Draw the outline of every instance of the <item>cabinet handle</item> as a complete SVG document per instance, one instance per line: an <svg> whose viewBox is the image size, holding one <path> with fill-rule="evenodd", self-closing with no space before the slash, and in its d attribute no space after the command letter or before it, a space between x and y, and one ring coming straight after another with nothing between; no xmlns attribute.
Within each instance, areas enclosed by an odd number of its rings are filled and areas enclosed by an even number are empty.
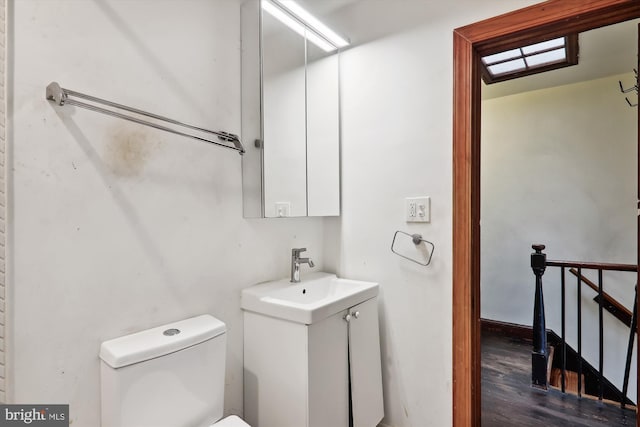
<svg viewBox="0 0 640 427"><path fill-rule="evenodd" d="M355 311L353 314L353 316L357 319L358 319L360 315L359 311Z"/></svg>
<svg viewBox="0 0 640 427"><path fill-rule="evenodd" d="M352 314L347 314L344 316L344 320L347 322L350 322L352 316L350 315Z"/></svg>

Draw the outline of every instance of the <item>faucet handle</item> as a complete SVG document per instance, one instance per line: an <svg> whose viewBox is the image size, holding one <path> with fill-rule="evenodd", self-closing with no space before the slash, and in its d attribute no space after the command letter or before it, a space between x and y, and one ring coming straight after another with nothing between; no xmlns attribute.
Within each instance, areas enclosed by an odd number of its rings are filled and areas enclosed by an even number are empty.
<svg viewBox="0 0 640 427"><path fill-rule="evenodd" d="M304 252L308 249L304 248L293 248L292 250L292 254L293 256L297 256L301 254L300 253Z"/></svg>

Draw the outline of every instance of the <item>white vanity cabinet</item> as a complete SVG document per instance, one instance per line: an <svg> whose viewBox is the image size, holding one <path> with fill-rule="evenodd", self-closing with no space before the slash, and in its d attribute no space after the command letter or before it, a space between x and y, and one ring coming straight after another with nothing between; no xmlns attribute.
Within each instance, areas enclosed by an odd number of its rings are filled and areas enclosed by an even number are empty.
<svg viewBox="0 0 640 427"><path fill-rule="evenodd" d="M375 427L383 418L382 386L377 298L371 298L346 310L341 311L312 324L297 323L249 311L244 311L244 413L246 421L254 427L368 427Z"/></svg>

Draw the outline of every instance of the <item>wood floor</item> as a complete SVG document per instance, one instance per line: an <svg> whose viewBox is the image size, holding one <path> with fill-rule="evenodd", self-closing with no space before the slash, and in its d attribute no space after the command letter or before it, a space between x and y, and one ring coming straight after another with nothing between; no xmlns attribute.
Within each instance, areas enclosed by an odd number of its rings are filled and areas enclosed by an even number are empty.
<svg viewBox="0 0 640 427"><path fill-rule="evenodd" d="M519 339L513 339L494 333L483 331L482 340L482 427L499 427L520 426L524 427L543 426L575 426L579 427L614 426L635 426L636 411L586 398L580 399L576 396L555 390L542 391L531 387L531 344Z"/></svg>

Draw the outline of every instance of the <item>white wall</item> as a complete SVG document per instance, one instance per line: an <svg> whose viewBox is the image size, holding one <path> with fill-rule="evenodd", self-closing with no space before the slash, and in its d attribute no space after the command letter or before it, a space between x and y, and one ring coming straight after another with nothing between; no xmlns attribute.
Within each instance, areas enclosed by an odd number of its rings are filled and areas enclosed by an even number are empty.
<svg viewBox="0 0 640 427"><path fill-rule="evenodd" d="M618 88L618 80L631 81L633 74L612 77L483 101L482 110L482 296L482 318L532 325L534 294L534 276L530 268L531 244L545 243L548 259L636 264L636 208L637 110L628 106ZM629 329L605 312L605 375L621 388ZM583 352L593 366L598 366L597 304L592 301L595 292L583 290ZM560 285L558 268L548 268L543 279L548 327L560 334ZM604 273L605 290L632 310L635 275ZM570 342L576 349L575 277L567 273L567 326ZM629 390L635 400L635 361ZM591 274L591 279L597 283L597 275Z"/></svg>
<svg viewBox="0 0 640 427"><path fill-rule="evenodd" d="M99 343L106 339L202 313L210 313L226 322L229 328L225 412L242 414L242 320L239 305L239 290L257 282L288 275L290 248L304 246L321 270L323 266L324 227L321 219L244 220L242 214L240 157L236 153L73 107L56 108L44 99L45 85L56 79L62 86L214 129L240 131L240 90L239 3L232 0L120 0L79 1L22 0L11 2L12 97L10 107L12 125L10 170L12 257L11 341L12 401L26 403L70 403L73 426L99 426Z"/></svg>
<svg viewBox="0 0 640 427"><path fill-rule="evenodd" d="M226 412L241 413L241 319L238 290L255 282L287 274L290 247L305 245L319 267L346 277L379 281L386 426L451 426L451 253L452 29L533 3L535 1L463 0L452 2L369 0L356 4L342 16L356 45L342 55L342 217L329 219L242 220L240 170L237 154L152 131L70 107L58 112L43 99L44 86L55 78L68 87L189 121L229 130L239 129L239 10L235 1L76 1L14 1L14 98L11 108L14 124L12 169L13 217L13 324L14 401L71 402L72 417L77 425L95 425L99 416L97 351L101 340L202 312L210 312L227 322L230 328ZM423 268L393 255L389 249L394 230L419 232L437 245L431 267ZM404 223L404 196L432 196L432 224L414 225Z"/></svg>
<svg viewBox="0 0 640 427"><path fill-rule="evenodd" d="M7 119L7 56L7 0L1 0L0 5L0 79L2 83L0 90L0 402L6 402L7 378L5 339L7 335L5 326L7 318L6 314L8 305L6 303L7 298L6 251L7 196Z"/></svg>
<svg viewBox="0 0 640 427"><path fill-rule="evenodd" d="M341 276L378 281L381 286L380 311L385 413L384 424L395 427L451 426L452 412L451 400L452 232L452 36L454 28L533 3L522 1L511 2L487 1L463 2L387 1L363 1L344 16L352 17L345 27L355 30L347 35L353 40L362 40L365 26L379 32L379 38L346 51L341 58L342 82L342 217L330 224L341 232L338 248L341 255L337 268ZM390 246L395 230L420 233L437 246L430 267L421 267L391 253ZM431 195L431 224L416 225L404 223L404 197ZM384 35L387 25L405 28L396 34Z"/></svg>

